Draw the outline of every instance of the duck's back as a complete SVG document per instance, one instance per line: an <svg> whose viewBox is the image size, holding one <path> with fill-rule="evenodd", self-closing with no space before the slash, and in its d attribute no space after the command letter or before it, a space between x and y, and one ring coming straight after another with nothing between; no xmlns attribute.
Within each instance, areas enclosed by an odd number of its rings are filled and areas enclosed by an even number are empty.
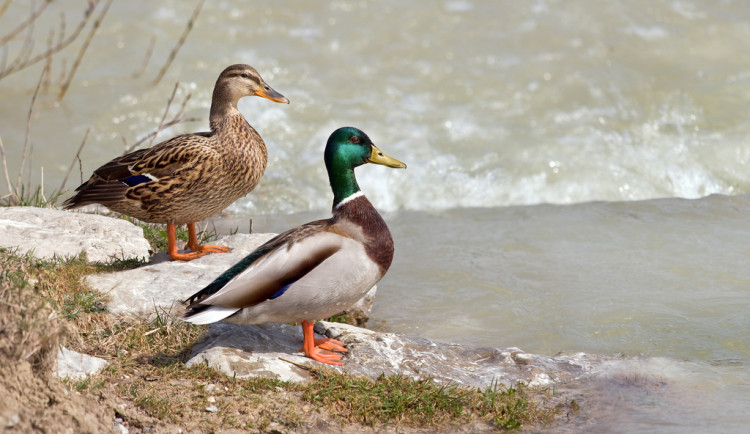
<svg viewBox="0 0 750 434"><path fill-rule="evenodd" d="M97 170L90 180L79 188L78 201L86 203L100 203L114 211L134 217L147 222L182 224L204 220L221 211L256 187L265 170L267 162L267 150L261 137L247 122L241 114L224 118L211 133L181 135L146 150L141 150L115 160ZM116 176L119 169L145 174L135 183L128 185L127 180Z"/></svg>

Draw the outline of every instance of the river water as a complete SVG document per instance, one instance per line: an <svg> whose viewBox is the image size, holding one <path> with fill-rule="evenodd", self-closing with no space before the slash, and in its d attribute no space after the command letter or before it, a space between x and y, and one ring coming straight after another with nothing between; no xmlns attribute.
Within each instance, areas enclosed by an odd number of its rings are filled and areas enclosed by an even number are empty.
<svg viewBox="0 0 750 434"><path fill-rule="evenodd" d="M592 409L581 429L626 432L745 432L750 421L750 247L750 178L747 174L750 101L750 8L742 1L461 1L336 1L325 4L300 1L208 2L163 81L153 82L198 2L115 0L90 46L63 101L55 101L62 71L73 63L81 41L58 54L51 64L50 85L39 93L31 123L31 183L44 182L46 192L58 187L87 129L91 131L81 156L84 177L156 126L177 80L180 84L172 114L189 92L185 115L200 120L168 128L158 138L206 128L212 86L220 69L237 62L253 64L270 85L290 99L290 106L245 97L239 107L269 146L269 167L259 187L224 213L217 226L247 231L247 219L254 218L254 231L278 231L328 214L331 198L321 157L326 138L337 126L358 125L387 153L407 163L405 172L370 165L357 170L360 185L392 227L397 249L394 265L380 285L371 327L478 346L517 347L540 354L587 352L616 358L602 367L607 387L580 392ZM13 177L20 163L29 104L42 67L34 67L0 80L0 131ZM39 48L63 12L70 30L82 12L77 5L64 1L34 28ZM0 30L27 15L29 6L16 1L0 20ZM21 45L15 41L1 54L11 60ZM154 50L143 74L139 74L153 37ZM77 165L67 188L81 181Z"/></svg>

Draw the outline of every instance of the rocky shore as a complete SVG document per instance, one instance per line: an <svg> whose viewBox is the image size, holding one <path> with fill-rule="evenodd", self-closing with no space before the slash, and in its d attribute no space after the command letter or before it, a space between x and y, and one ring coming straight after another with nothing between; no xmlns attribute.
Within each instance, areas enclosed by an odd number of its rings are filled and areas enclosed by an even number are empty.
<svg viewBox="0 0 750 434"><path fill-rule="evenodd" d="M87 276L87 285L109 296L107 309L111 314L147 316L162 314L178 315L182 308L181 301L209 282L239 259L270 238L274 234L238 234L222 238L216 244L231 246L233 250L226 254L213 254L187 263L167 261L161 254L149 258L148 244L140 228L120 219L40 208L0 208L0 247L17 247L22 251L31 250L40 257L75 255L84 250L90 259L101 261L132 258L149 259L145 265L131 270ZM628 369L619 377L612 364L639 364L638 360L615 359L579 353L551 357L527 353L517 348L474 348L395 333L378 332L346 324L319 322L315 332L344 341L349 351L340 370L355 375L376 378L382 374L395 374L481 388L496 384L511 386L519 383L553 390L558 400L582 400L582 390L604 392L611 382L628 382ZM226 375L240 378L261 376L283 380L304 382L310 380L309 366L316 364L299 353L302 340L300 326L273 324L241 326L217 323L194 345L188 364L206 363ZM79 378L103 368L107 363L61 348L58 363L59 375ZM361 320L369 315L376 287L354 309Z"/></svg>

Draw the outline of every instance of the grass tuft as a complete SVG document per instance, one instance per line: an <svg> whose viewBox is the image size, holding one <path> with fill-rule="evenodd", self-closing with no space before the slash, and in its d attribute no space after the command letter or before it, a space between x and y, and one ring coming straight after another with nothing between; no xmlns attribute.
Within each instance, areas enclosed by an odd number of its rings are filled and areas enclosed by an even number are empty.
<svg viewBox="0 0 750 434"><path fill-rule="evenodd" d="M331 408L334 414L346 414L350 422L357 422L370 426L389 423L405 423L409 425L420 425L440 423L463 415L467 396L470 392L452 385L438 386L432 379L414 380L400 375L387 377L382 375L375 381L366 378L343 375L326 370L317 371L317 381L303 394L304 398L314 403L319 403Z"/></svg>
<svg viewBox="0 0 750 434"><path fill-rule="evenodd" d="M505 429L517 429L526 423L550 421L554 416L555 411L538 407L520 387L504 389L494 384L484 390L473 390L453 384L440 385L430 378L417 380L402 376L381 376L374 381L367 378L355 377L329 370L317 370L317 380L304 391L303 398L311 402L325 407L333 414L339 415L348 421L369 426L388 424L398 424L418 427L465 422L476 416L498 428Z"/></svg>
<svg viewBox="0 0 750 434"><path fill-rule="evenodd" d="M16 191L0 199L0 206L21 206L47 208L51 208L55 207L57 200L65 193L56 191L51 194L49 198L46 197L41 186L32 189L23 184Z"/></svg>

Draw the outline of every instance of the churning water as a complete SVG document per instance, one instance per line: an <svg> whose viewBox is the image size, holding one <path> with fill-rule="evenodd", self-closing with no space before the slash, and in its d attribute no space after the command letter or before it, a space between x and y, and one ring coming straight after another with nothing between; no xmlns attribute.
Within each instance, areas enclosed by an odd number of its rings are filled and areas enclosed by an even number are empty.
<svg viewBox="0 0 750 434"><path fill-rule="evenodd" d="M325 4L300 1L208 2L165 78L157 85L151 84L194 9L196 2L115 1L91 45L63 102L55 103L56 85L64 63L70 67L79 46L61 52L52 64L51 86L40 94L30 128L35 184L43 165L46 189L57 188L87 129L92 129L81 157L84 176L157 125L176 81L181 81L172 114L189 92L186 114L201 120L169 128L159 138L206 128L212 87L218 73L230 63L249 63L291 101L289 106L246 97L239 107L269 145L269 168L258 189L229 209L224 225L255 217L255 231L277 231L327 214L331 198L321 157L326 138L337 126L354 125L365 130L383 151L409 164L406 172L371 166L358 169L359 184L377 207L385 212L398 246L394 265L380 286L372 326L474 345L513 347L544 354L583 352L622 357L602 367L610 393L589 400L596 409L587 428L610 431L745 431L750 421L750 266L749 144L750 130L750 8L742 1L468 1L336 1ZM42 68L32 68L0 80L0 133L13 171L20 164L28 107ZM24 17L27 9L16 1L2 20ZM153 37L154 53L144 73L136 78ZM72 24L82 12L67 4L62 9ZM656 393L653 384L667 384L671 393ZM47 35L39 25L40 45ZM11 60L20 44L5 54Z"/></svg>

